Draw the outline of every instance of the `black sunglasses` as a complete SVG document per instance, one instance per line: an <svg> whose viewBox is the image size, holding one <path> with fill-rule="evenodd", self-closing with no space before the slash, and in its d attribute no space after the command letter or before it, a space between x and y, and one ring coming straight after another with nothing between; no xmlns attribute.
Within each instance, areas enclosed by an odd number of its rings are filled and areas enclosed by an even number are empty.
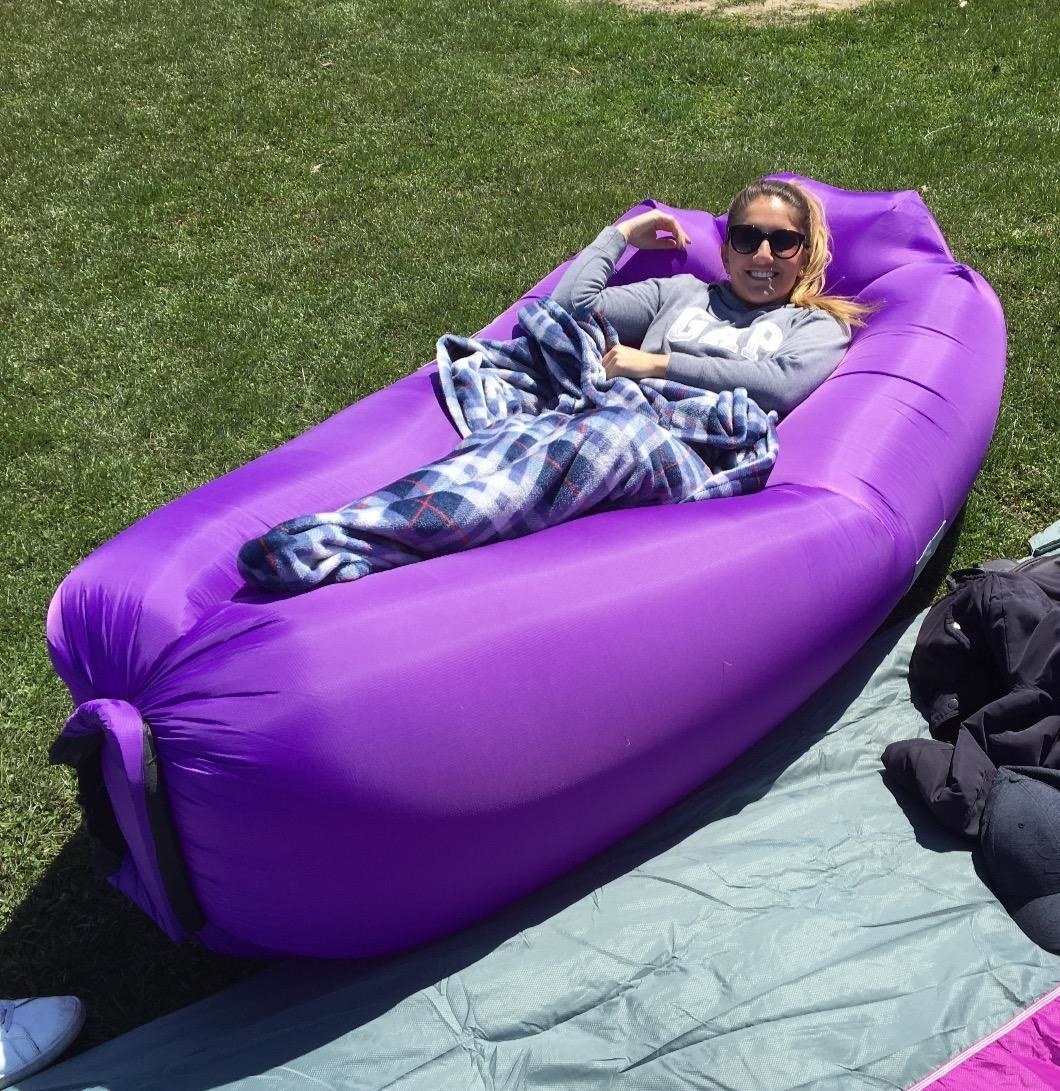
<svg viewBox="0 0 1060 1091"><path fill-rule="evenodd" d="M752 224L731 224L727 230L727 240L734 250L742 254L753 254L759 249L763 240L767 240L773 257L790 258L796 255L805 243L807 237L802 233L789 229L777 229L767 232Z"/></svg>

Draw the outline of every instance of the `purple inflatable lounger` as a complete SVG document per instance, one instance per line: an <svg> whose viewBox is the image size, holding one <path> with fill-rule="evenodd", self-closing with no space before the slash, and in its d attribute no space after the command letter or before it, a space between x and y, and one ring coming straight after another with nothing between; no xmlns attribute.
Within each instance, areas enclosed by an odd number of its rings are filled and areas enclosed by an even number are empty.
<svg viewBox="0 0 1060 1091"><path fill-rule="evenodd" d="M287 517L339 506L448 451L457 439L425 367L249 464L168 504L90 554L60 586L47 617L51 656L77 707L63 731L56 755L77 766L90 829L115 852L112 881L177 941L194 935L213 950L241 955L372 956L421 943L461 927L555 878L679 800L767 733L837 670L887 616L962 505L988 446L1000 399L1006 343L1000 303L980 275L954 261L936 224L916 192L857 193L806 181L825 203L835 243L830 288L883 306L859 332L838 371L780 424L780 458L764 491L746 497L597 514L536 534L289 597L250 594L235 569L239 545ZM627 251L618 281L684 272L719 280L722 218L675 209L694 242L686 254ZM482 332L511 337L518 305L550 293L558 269Z"/></svg>

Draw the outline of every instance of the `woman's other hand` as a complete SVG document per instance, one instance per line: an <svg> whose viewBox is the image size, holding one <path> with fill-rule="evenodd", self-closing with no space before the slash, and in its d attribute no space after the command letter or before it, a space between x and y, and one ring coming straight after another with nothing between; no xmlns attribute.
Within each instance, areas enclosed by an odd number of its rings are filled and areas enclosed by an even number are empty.
<svg viewBox="0 0 1060 1091"><path fill-rule="evenodd" d="M648 378L664 378L669 361L669 355L647 353L640 350L622 345L617 345L607 350L601 359L607 378L627 377L636 380Z"/></svg>
<svg viewBox="0 0 1060 1091"><path fill-rule="evenodd" d="M618 228L627 241L639 249L685 249L691 241L677 219L670 214L657 209L653 209L618 224ZM670 232L660 238L657 232Z"/></svg>

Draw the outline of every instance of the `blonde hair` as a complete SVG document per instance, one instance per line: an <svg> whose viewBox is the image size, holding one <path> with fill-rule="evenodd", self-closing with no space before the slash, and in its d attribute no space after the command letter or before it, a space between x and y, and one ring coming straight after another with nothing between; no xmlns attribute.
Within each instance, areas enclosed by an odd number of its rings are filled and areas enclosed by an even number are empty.
<svg viewBox="0 0 1060 1091"><path fill-rule="evenodd" d="M817 308L825 311L849 327L864 325L865 318L876 308L847 298L825 293L825 274L831 258L830 239L824 209L816 197L805 189L792 182L763 178L746 185L734 198L728 212L728 223L738 222L752 202L761 198L777 198L791 208L806 238L807 263L790 297L790 302L796 306Z"/></svg>

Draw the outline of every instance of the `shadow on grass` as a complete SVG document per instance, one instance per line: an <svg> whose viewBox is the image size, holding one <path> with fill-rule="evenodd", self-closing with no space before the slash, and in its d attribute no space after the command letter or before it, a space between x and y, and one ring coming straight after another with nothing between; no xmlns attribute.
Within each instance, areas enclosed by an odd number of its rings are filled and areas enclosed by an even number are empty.
<svg viewBox="0 0 1060 1091"><path fill-rule="evenodd" d="M833 728L901 637L900 629L879 634L831 681L770 734L719 775L670 810L571 873L490 918L428 946L387 958L354 962L289 961L271 965L250 980L107 1043L26 1083L25 1091L51 1091L103 1087L113 1091L150 1091L164 1088L203 1091L283 1067L369 1023L414 994L474 964L510 938L545 921L592 892L672 848L709 823L734 814L762 797L790 765ZM142 1021L205 993L211 983L218 989L263 964L235 963L203 952L169 947L164 937L114 894L108 913L103 913L101 896L70 894L85 882L85 838L78 837L67 848L4 934L2 953L27 965L27 953L19 948L45 929L59 934L49 942L55 958L68 958L67 981L115 1027L137 1014ZM335 1064L350 1071L364 1061L352 1045L336 1048Z"/></svg>
<svg viewBox="0 0 1060 1091"><path fill-rule="evenodd" d="M87 1009L86 1025L72 1051L84 1050L245 978L268 964L218 956L196 945L175 946L153 923L107 884L93 866L94 849L84 827L69 840L0 933L0 996L72 994L84 999Z"/></svg>

